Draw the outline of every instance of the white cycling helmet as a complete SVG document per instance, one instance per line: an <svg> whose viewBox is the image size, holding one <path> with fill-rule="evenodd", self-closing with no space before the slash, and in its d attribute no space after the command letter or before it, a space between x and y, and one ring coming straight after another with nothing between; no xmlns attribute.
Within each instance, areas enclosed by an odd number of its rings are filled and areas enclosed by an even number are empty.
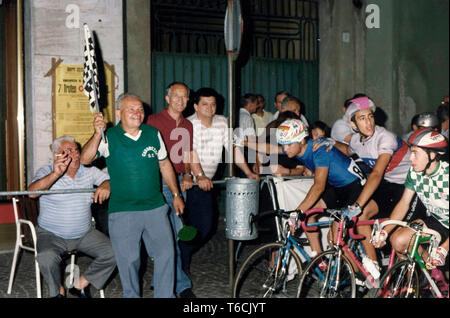
<svg viewBox="0 0 450 318"><path fill-rule="evenodd" d="M290 119L285 121L277 128L276 135L278 144L284 145L288 145L293 143L300 142L308 136L308 131L304 124L303 124L301 120L295 119Z"/></svg>
<svg viewBox="0 0 450 318"><path fill-rule="evenodd" d="M350 103L346 110L345 115L344 115L347 121L349 121L353 119L356 113L362 110L369 109L371 109L373 113L374 113L376 109L375 105L371 99L365 96L361 97L360 97L350 100Z"/></svg>

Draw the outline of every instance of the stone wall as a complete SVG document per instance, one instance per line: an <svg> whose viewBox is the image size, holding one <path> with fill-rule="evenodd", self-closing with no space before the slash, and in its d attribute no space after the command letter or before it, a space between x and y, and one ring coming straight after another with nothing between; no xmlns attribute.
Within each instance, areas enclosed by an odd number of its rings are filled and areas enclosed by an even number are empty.
<svg viewBox="0 0 450 318"><path fill-rule="evenodd" d="M83 64L83 50L84 40L83 23L87 23L91 31L96 33L101 49L103 60L114 66L118 76L116 96L124 91L123 21L122 0L34 0L24 2L25 86L26 131L27 185L31 182L32 177L38 168L50 162L51 158L49 146L52 142L53 135L52 126L52 78L44 76L51 68L51 58L62 59L64 64Z"/></svg>

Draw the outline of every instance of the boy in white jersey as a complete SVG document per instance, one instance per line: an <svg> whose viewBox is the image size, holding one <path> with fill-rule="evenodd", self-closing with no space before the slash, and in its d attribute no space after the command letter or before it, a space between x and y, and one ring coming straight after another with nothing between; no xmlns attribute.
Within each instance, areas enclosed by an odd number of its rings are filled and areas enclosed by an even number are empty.
<svg viewBox="0 0 450 318"><path fill-rule="evenodd" d="M431 255L430 262L432 266L443 266L445 262L449 247L449 164L441 159L447 150L448 144L446 138L441 134L431 129L424 128L417 131L409 138L408 142L411 148L411 156L412 166L409 171L405 184L405 189L401 199L395 207L390 216L391 219L398 220L403 220L408 212L411 201L416 193L426 208L426 210L416 210L411 219L415 222L425 223L425 227L432 228L441 234L442 239L435 255ZM395 230L391 236L390 241L394 249L401 255L410 248L411 237L414 233L411 229L403 227ZM394 230L395 225L388 225L381 233L380 240L372 243L377 247L384 246L389 232ZM424 259L428 259L425 255Z"/></svg>
<svg viewBox="0 0 450 318"><path fill-rule="evenodd" d="M363 189L355 202L342 211L342 215L350 218L361 213L359 220L367 220L378 214L379 217L387 216L401 197L403 192L405 179L410 166L408 146L402 140L382 127L375 125L374 114L376 108L372 100L365 96L353 99L347 108L345 116L356 133L352 137L348 146L337 143L338 148L349 156L356 153L371 169ZM357 230L366 237L362 242L369 258L376 262L376 252L369 240L371 232L370 226L363 226ZM365 209L366 213L361 214L362 209L373 204L377 206Z"/></svg>

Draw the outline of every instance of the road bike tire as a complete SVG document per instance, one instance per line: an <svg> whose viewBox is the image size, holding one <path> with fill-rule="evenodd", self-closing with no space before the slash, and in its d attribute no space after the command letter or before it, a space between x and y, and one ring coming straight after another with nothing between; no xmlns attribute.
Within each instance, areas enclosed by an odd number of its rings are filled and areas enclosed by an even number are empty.
<svg viewBox="0 0 450 318"><path fill-rule="evenodd" d="M339 276L338 278L336 274L338 266L338 256L339 252L336 250L330 250L318 254L306 267L301 277L297 293L297 297L302 298L356 298L356 283L354 271L350 262L346 256L342 253L341 256ZM325 269L322 265L322 270L318 265L325 261L326 267ZM335 284L337 280L339 283Z"/></svg>
<svg viewBox="0 0 450 318"><path fill-rule="evenodd" d="M419 298L420 286L419 274L417 268L417 264L410 260L404 260L397 263L384 274L380 282L380 287L373 290L372 295L373 298Z"/></svg>
<svg viewBox="0 0 450 318"><path fill-rule="evenodd" d="M299 281L302 271L301 260L292 247L288 252L284 244L273 242L261 246L256 249L247 257L238 271L232 286L232 298L295 298ZM277 255L281 252L281 257L277 257L280 266L275 266L271 265L272 255ZM287 251L289 260L283 268L281 262Z"/></svg>

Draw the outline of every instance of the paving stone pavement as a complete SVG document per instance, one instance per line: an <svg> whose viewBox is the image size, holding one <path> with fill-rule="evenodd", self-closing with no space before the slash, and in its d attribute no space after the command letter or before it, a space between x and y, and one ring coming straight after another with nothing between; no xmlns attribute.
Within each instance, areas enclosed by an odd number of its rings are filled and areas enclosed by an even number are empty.
<svg viewBox="0 0 450 318"><path fill-rule="evenodd" d="M229 298L231 294L231 288L229 284L229 262L228 241L225 237L225 225L222 215L219 219L215 233L209 241L198 252L193 255L191 267L191 277L193 285L193 292L200 298ZM34 257L32 253L23 251L17 266L15 278L11 294L7 295L7 290L13 254L11 250L7 252L0 252L0 298L36 298L36 289L34 265ZM150 258L145 258L141 270L143 273L142 298L153 298L153 292L150 287L153 263ZM105 296L108 298L122 298L122 289L117 269L112 276L105 289ZM247 252L254 248L258 242L251 241L246 243L244 247L240 249L239 260L241 260ZM82 272L87 267L90 262L89 257L80 257L77 262ZM42 298L49 297L47 285L41 277L42 291ZM92 287L91 291L94 297L99 297L98 291ZM69 298L74 296L68 295Z"/></svg>

